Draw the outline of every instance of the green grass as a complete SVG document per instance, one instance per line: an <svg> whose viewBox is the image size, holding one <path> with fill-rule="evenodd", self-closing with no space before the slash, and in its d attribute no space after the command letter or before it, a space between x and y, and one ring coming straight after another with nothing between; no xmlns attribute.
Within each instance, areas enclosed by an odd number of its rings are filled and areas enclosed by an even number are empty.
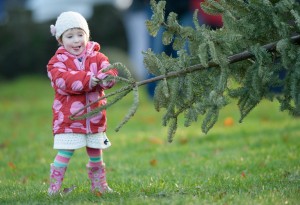
<svg viewBox="0 0 300 205"><path fill-rule="evenodd" d="M300 198L300 134L299 119L291 117L286 113L278 111L279 107L277 103L262 102L241 124L237 123L240 115L234 102L223 110L216 126L205 136L201 131L200 121L187 129L181 124L172 144L167 142L167 129L161 126L161 117L163 113L157 113L141 87L140 108L134 117L117 134L114 129L125 115L131 104L131 95L108 110L109 124L108 134L113 146L104 152L104 156L108 171L107 176L109 184L117 193L109 194L98 197L90 193L85 166L88 159L84 149L77 150L71 161L66 174L63 187L68 187L74 184L78 187L68 196L48 198L47 193L49 178L49 165L54 158L56 151L52 149L51 118L51 106L53 98L53 92L47 79L32 77L25 77L12 82L0 82L0 204L169 204L299 204ZM232 117L235 123L231 126L224 126L223 122L226 117Z"/></svg>

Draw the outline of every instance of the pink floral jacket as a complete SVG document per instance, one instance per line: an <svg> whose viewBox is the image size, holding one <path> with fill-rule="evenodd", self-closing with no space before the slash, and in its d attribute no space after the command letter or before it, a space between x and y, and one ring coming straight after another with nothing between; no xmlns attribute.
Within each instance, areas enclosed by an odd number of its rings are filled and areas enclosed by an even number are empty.
<svg viewBox="0 0 300 205"><path fill-rule="evenodd" d="M107 57L99 51L101 46L95 42L88 42L86 49L83 55L79 58L67 52L61 45L50 60L47 66L48 76L51 80L51 84L55 92L55 96L52 109L53 113L53 134L66 133L82 133L82 134L103 132L106 131L106 111L104 110L93 117L81 120L72 120L68 118L85 105L96 100L100 97L104 95L104 90L108 89L114 85L114 82L110 84L98 84L93 87L92 84L92 77L96 77L100 79L103 79L109 75L115 76L118 74L116 69L112 69L103 74L102 70L110 65ZM81 115L99 106L106 104L106 100L104 99L77 114Z"/></svg>

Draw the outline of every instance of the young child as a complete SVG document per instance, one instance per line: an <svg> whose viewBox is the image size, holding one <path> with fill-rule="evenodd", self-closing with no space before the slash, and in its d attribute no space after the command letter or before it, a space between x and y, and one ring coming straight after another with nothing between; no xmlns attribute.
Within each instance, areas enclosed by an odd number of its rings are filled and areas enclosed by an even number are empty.
<svg viewBox="0 0 300 205"><path fill-rule="evenodd" d="M90 160L86 166L88 176L91 181L91 190L94 192L112 192L106 181L105 165L103 161L102 150L108 148L111 144L106 135L106 111L104 110L96 115L86 119L80 120L72 120L68 118L85 105L96 100L104 95L104 90L110 88L115 84L114 80L103 80L108 76L117 76L117 69L111 69L106 72L101 72L110 65L108 58L100 52L100 45L95 42L89 41L90 33L88 25L84 17L80 13L70 11L61 13L58 17L55 25L50 26L51 34L55 36L60 46L47 65L48 76L54 89L55 93L54 101L52 109L53 113L53 123L54 147L58 152L53 162L50 166L50 186L48 190L49 195L58 194L69 162L75 150L80 148L85 147ZM106 100L104 99L77 114L79 115L83 114L99 106L106 104Z"/></svg>

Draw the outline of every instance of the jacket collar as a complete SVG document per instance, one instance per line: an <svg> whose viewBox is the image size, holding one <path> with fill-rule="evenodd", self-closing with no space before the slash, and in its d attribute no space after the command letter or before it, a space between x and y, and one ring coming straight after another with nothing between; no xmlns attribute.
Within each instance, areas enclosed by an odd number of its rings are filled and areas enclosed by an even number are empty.
<svg viewBox="0 0 300 205"><path fill-rule="evenodd" d="M56 55L61 54L65 54L74 58L82 57L87 56L91 56L96 50L96 52L100 50L100 44L96 43L98 42L89 41L87 44L86 48L85 49L81 55L80 56L76 56L68 52L64 47L65 46L60 46L56 52Z"/></svg>

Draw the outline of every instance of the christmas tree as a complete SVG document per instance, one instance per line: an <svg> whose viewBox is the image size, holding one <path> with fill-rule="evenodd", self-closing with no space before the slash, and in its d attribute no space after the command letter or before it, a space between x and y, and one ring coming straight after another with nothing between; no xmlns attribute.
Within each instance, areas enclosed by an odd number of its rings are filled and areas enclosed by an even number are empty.
<svg viewBox="0 0 300 205"><path fill-rule="evenodd" d="M206 13L223 15L223 27L213 30L204 25L199 25L196 10L193 17L194 27L182 27L177 20L177 14L172 12L165 18L165 1L157 1L151 0L153 15L146 23L150 35L156 36L159 28L164 27L163 44L170 45L178 52L176 57L166 55L165 53L155 54L150 49L144 53L144 62L150 73L155 74L154 78L139 82L135 82L130 73L127 73L125 78L120 77L116 79L125 83L124 87L108 96L116 96L106 107L112 105L133 90L135 98L132 108L121 124L118 129L134 114L138 106L138 87L147 83L155 81L159 82L156 88L153 102L157 111L164 110L163 125L169 127L168 138L171 142L177 129L178 117L183 116L185 121L184 125L187 127L201 118L202 130L205 134L212 128L218 119L220 110L230 103L232 99L237 99L241 117L240 122L246 117L248 113L264 99L279 101L281 112L286 110L292 115L300 115L300 49L299 45L300 39L300 4L294 0L206 0L200 5ZM271 90L275 87L282 88L281 93L277 94ZM126 67L121 64L115 64L115 66L126 71ZM80 117L87 117L105 107ZM285 73L283 78L279 73Z"/></svg>

